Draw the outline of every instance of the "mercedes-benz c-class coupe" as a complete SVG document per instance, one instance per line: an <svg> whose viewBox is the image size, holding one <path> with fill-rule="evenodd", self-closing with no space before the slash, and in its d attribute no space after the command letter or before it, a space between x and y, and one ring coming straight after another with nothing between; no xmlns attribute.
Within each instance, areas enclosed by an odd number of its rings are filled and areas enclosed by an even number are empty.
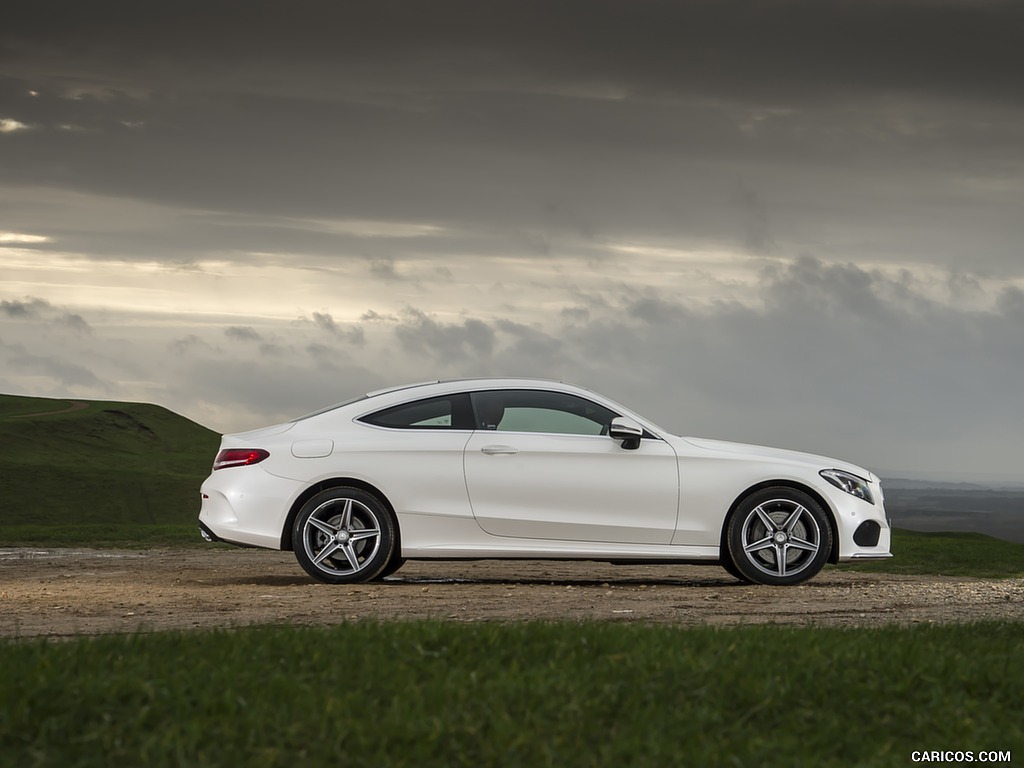
<svg viewBox="0 0 1024 768"><path fill-rule="evenodd" d="M294 552L299 564L315 579L336 584L382 579L408 560L543 559L608 561L613 563L718 564L740 580L772 585L793 585L815 576L826 563L890 558L890 530L878 477L858 466L814 455L672 434L606 397L577 386L536 379L470 379L424 383L378 391L283 424L223 437L210 477L201 486L200 532L209 540Z"/></svg>

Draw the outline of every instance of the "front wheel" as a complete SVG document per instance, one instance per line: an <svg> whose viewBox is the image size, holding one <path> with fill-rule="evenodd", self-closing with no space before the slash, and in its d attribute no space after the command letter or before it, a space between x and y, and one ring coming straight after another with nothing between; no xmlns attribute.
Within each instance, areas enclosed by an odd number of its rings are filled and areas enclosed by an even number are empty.
<svg viewBox="0 0 1024 768"><path fill-rule="evenodd" d="M833 536L830 520L820 504L807 494L791 488L777 487L759 491L743 501L729 521L727 536L729 555L734 566L750 581L771 585L792 585L810 579L823 568L831 551Z"/></svg>
<svg viewBox="0 0 1024 768"><path fill-rule="evenodd" d="M307 573L319 581L335 584L363 582L376 578L391 560L395 544L395 525L390 513L377 497L360 489L346 487L326 490L313 497L301 509L295 520L293 531L293 548L297 561Z"/></svg>

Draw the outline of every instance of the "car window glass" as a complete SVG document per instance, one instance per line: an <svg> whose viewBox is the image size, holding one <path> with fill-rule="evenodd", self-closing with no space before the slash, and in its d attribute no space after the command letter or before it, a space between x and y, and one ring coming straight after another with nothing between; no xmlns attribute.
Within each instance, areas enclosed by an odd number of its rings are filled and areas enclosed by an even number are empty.
<svg viewBox="0 0 1024 768"><path fill-rule="evenodd" d="M617 414L604 407L579 397L565 393L529 390L505 390L473 393L472 398L476 416L476 429L518 432L538 432L558 434L589 435L607 434L609 424Z"/></svg>
<svg viewBox="0 0 1024 768"><path fill-rule="evenodd" d="M394 406L363 417L360 420L373 425L395 428L450 429L453 425L453 399L449 397L441 397Z"/></svg>

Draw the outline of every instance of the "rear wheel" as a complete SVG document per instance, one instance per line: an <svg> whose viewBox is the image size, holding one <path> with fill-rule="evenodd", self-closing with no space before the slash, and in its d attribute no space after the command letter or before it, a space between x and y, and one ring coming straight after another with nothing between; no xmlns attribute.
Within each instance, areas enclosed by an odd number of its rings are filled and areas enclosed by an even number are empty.
<svg viewBox="0 0 1024 768"><path fill-rule="evenodd" d="M824 566L832 547L833 533L829 518L818 502L804 492L792 488L778 487L763 490L753 494L742 502L730 520L727 535L729 555L735 568L750 581L773 585L789 585L802 582L816 575Z"/></svg>
<svg viewBox="0 0 1024 768"><path fill-rule="evenodd" d="M313 497L301 509L295 520L293 531L293 550L299 563L308 574L320 581L336 584L361 582L377 578L391 561L395 544L395 524L390 513L377 497L360 489L345 487L326 490Z"/></svg>

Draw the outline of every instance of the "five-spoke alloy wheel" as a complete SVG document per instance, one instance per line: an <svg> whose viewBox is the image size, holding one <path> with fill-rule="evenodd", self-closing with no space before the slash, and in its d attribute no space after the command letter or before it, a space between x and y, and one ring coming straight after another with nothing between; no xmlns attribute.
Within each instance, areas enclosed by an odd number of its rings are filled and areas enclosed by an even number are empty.
<svg viewBox="0 0 1024 768"><path fill-rule="evenodd" d="M753 494L743 501L730 519L727 535L728 553L735 568L751 581L771 585L789 585L805 581L819 572L826 562L831 551L833 534L830 519L818 502L804 492L784 487L765 489Z"/></svg>
<svg viewBox="0 0 1024 768"><path fill-rule="evenodd" d="M299 564L313 577L324 582L336 584L368 581L378 577L392 559L396 538L393 518L388 509L373 495L357 488L345 487L326 490L313 497L301 508L294 522L293 535L293 548Z"/></svg>

